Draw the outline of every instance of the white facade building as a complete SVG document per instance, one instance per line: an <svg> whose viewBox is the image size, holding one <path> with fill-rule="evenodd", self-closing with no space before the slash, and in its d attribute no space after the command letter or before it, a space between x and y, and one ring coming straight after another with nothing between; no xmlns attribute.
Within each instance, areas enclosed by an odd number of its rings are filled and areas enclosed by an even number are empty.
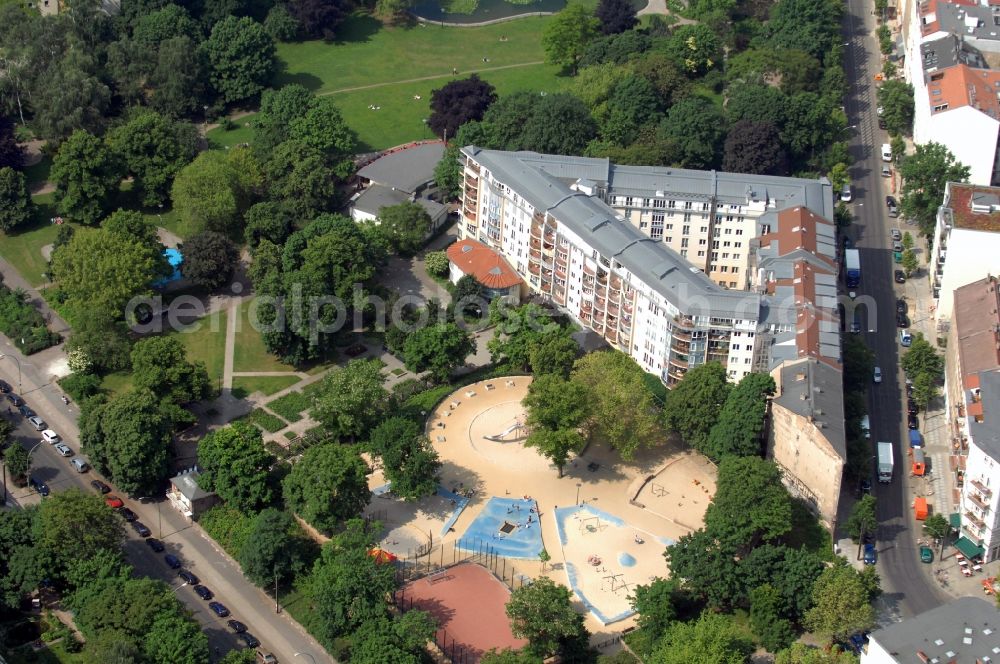
<svg viewBox="0 0 1000 664"><path fill-rule="evenodd" d="M953 293L960 287L996 272L1000 261L995 257L1000 256L1000 187L979 186L949 182L946 186L943 204L938 211L931 257L929 266L935 302L935 318L940 326L951 319L953 307Z"/></svg>
<svg viewBox="0 0 1000 664"><path fill-rule="evenodd" d="M1000 371L995 370L967 376L965 383L965 413L968 448L965 477L962 492L960 509L961 519L961 536L954 546L971 558L980 554L986 563L1000 558L1000 441Z"/></svg>

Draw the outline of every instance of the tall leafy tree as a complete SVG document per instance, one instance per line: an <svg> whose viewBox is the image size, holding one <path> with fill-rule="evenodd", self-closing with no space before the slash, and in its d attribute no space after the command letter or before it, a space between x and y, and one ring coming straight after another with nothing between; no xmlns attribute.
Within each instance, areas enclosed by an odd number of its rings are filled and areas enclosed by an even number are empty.
<svg viewBox="0 0 1000 664"><path fill-rule="evenodd" d="M586 107L578 98L566 93L556 93L539 97L530 116L523 120L521 145L510 149L524 149L555 154L577 154L582 152L588 141L596 135L596 125Z"/></svg>
<svg viewBox="0 0 1000 664"><path fill-rule="evenodd" d="M435 184L443 191L448 198L454 200L460 197L463 178L463 167L459 159L461 155L457 144L448 145L434 171Z"/></svg>
<svg viewBox="0 0 1000 664"><path fill-rule="evenodd" d="M330 433L339 438L346 439L360 436L373 425L382 413L385 401L388 394L384 386L385 380L380 364L374 360L352 360L345 366L333 370L325 377L320 388L315 394L311 413L315 419L322 423Z"/></svg>
<svg viewBox="0 0 1000 664"><path fill-rule="evenodd" d="M225 235L210 231L204 231L192 237L184 243L181 270L184 277L191 280L195 285L210 290L215 290L229 283L239 259L239 251Z"/></svg>
<svg viewBox="0 0 1000 664"><path fill-rule="evenodd" d="M306 114L314 98L313 94L303 86L298 84L289 84L277 89L266 89L261 96L260 110L254 122L254 149L262 156L290 138L291 123Z"/></svg>
<svg viewBox="0 0 1000 664"><path fill-rule="evenodd" d="M859 542L865 534L873 535L878 525L878 519L876 511L876 498L869 494L864 496L858 501L853 506L849 517L845 523L845 527L848 533L855 542Z"/></svg>
<svg viewBox="0 0 1000 664"><path fill-rule="evenodd" d="M788 492L781 483L780 473L774 463L757 457L724 457L719 465L715 496L705 513L705 526L708 532L724 544L739 552L746 553L762 542L770 541L791 531L791 502Z"/></svg>
<svg viewBox="0 0 1000 664"><path fill-rule="evenodd" d="M831 642L844 639L857 632L870 629L875 624L875 613L870 601L868 591L858 572L842 559L838 558L834 565L824 570L813 587L813 606L806 615L805 623L808 628L828 638Z"/></svg>
<svg viewBox="0 0 1000 664"><path fill-rule="evenodd" d="M47 571L61 578L76 561L89 559L106 550L117 552L123 543L125 536L122 522L112 510L106 506L99 496L73 488L55 494L43 502L33 525L33 539L36 545L45 551L51 563Z"/></svg>
<svg viewBox="0 0 1000 664"><path fill-rule="evenodd" d="M198 133L191 124L170 119L152 110L139 110L131 115L125 123L111 132L108 139L112 150L123 159L128 174L133 176L135 186L141 194L143 205L152 206L164 203L168 198L170 187L176 174L198 153Z"/></svg>
<svg viewBox="0 0 1000 664"><path fill-rule="evenodd" d="M915 377L923 373L928 374L933 380L943 380L945 363L943 357L926 338L922 333L914 333L912 337L911 344L904 354L901 360L901 365L908 376Z"/></svg>
<svg viewBox="0 0 1000 664"><path fill-rule="evenodd" d="M969 167L959 163L948 149L940 143L930 142L915 146L914 154L903 159L898 168L903 181L900 205L902 214L917 221L922 232L928 236L932 235L936 220L936 212L942 201L946 182L967 182L970 174Z"/></svg>
<svg viewBox="0 0 1000 664"><path fill-rule="evenodd" d="M237 421L225 427L211 432L202 439L198 446L198 456L201 472L198 481L200 486L217 494L230 506L249 513L271 503L274 496L269 478L270 468L274 461L273 456L264 447L261 431L256 427L244 421Z"/></svg>
<svg viewBox="0 0 1000 664"><path fill-rule="evenodd" d="M475 349L475 345L470 334L453 323L441 323L416 329L407 337L403 350L403 356L407 369L417 374L427 370L437 382L445 382L454 370L464 364L466 359Z"/></svg>
<svg viewBox="0 0 1000 664"><path fill-rule="evenodd" d="M915 108L913 86L903 81L893 80L887 80L878 89L877 95L878 101L882 109L881 117L885 121L886 127L893 134L910 135L912 131Z"/></svg>
<svg viewBox="0 0 1000 664"><path fill-rule="evenodd" d="M762 436L766 421L768 397L774 394L775 384L770 375L761 373L751 373L744 377L735 387L730 390L717 420L710 430L704 451L710 458L720 459L727 455L748 456L761 454Z"/></svg>
<svg viewBox="0 0 1000 664"><path fill-rule="evenodd" d="M133 39L147 47L155 49L163 42L169 39L181 36L189 36L196 38L201 36L201 29L197 22L191 17L187 10L176 4L168 3L158 10L144 15L138 18L133 27L132 34Z"/></svg>
<svg viewBox="0 0 1000 664"><path fill-rule="evenodd" d="M602 136L621 144L627 144L633 140L638 129L656 116L661 108L659 98L654 86L646 79L633 74L618 80L611 91L607 103L607 116L602 123Z"/></svg>
<svg viewBox="0 0 1000 664"><path fill-rule="evenodd" d="M706 611L695 622L674 622L665 632L649 661L656 664L678 664L695 661L709 661L719 664L743 664L753 651L753 645L734 623L731 617Z"/></svg>
<svg viewBox="0 0 1000 664"><path fill-rule="evenodd" d="M110 90L102 81L94 57L81 48L74 48L66 53L61 61L48 68L40 70L35 85L37 93L32 95L32 104L34 111L33 127L42 137L57 141L70 137L75 131L98 132L104 125L111 98Z"/></svg>
<svg viewBox="0 0 1000 664"><path fill-rule="evenodd" d="M196 622L180 613L164 615L158 617L142 640L143 648L150 661L169 661L178 664L201 664L209 659L209 648L207 635Z"/></svg>
<svg viewBox="0 0 1000 664"><path fill-rule="evenodd" d="M334 169L330 167L328 158L316 150L294 140L289 140L277 146L265 164L265 168L268 178L268 188L271 200L278 202L297 218L311 218L322 212L335 208L339 199L336 185L339 179Z"/></svg>
<svg viewBox="0 0 1000 664"><path fill-rule="evenodd" d="M282 482L283 494L288 507L321 532L333 532L341 522L356 517L368 503L371 495L367 483L368 467L354 447L335 444L325 444L308 449Z"/></svg>
<svg viewBox="0 0 1000 664"><path fill-rule="evenodd" d="M429 215L422 206L414 202L405 202L397 205L385 207L379 210L378 221L380 231L384 233L390 245L397 251L405 256L413 255L422 247L431 229L432 221Z"/></svg>
<svg viewBox="0 0 1000 664"><path fill-rule="evenodd" d="M716 106L702 97L688 97L678 102L668 110L665 118L661 124L662 130L667 138L671 139L675 144L680 164L686 168L712 169L718 162L720 149L725 130L724 118Z"/></svg>
<svg viewBox="0 0 1000 664"><path fill-rule="evenodd" d="M550 374L568 377L574 363L580 354L579 344L572 338L566 330L562 329L545 333L534 343L529 348L529 361L533 374L539 376Z"/></svg>
<svg viewBox="0 0 1000 664"><path fill-rule="evenodd" d="M230 15L215 24L208 39L202 44L211 67L211 82L226 103L243 101L255 97L264 89L274 72L276 64L274 41L261 25L249 17L238 18Z"/></svg>
<svg viewBox="0 0 1000 664"><path fill-rule="evenodd" d="M332 40L336 35L336 28L346 19L352 6L345 0L289 0L288 5L289 11L297 21L304 36L314 39L321 39Z"/></svg>
<svg viewBox="0 0 1000 664"><path fill-rule="evenodd" d="M784 599L778 589L768 584L764 584L750 591L750 619L753 630L762 643L769 651L774 652L790 644L796 637L790 621L783 616L787 611Z"/></svg>
<svg viewBox="0 0 1000 664"><path fill-rule="evenodd" d="M706 25L696 23L683 25L675 28L662 48L688 76L693 78L702 75L722 62L723 50L723 45L718 36L713 29Z"/></svg>
<svg viewBox="0 0 1000 664"><path fill-rule="evenodd" d="M552 374L537 376L529 386L528 391L522 402L527 411L527 424L533 427L551 430L570 429L582 426L588 415L588 401L590 394L583 384Z"/></svg>
<svg viewBox="0 0 1000 664"><path fill-rule="evenodd" d="M584 446L585 440L577 429L556 429L554 430L541 428L532 430L525 442L525 446L534 448L556 466L560 479L563 475L563 469L570 456L571 452L581 452Z"/></svg>
<svg viewBox="0 0 1000 664"><path fill-rule="evenodd" d="M546 577L540 577L531 584L520 587L512 593L505 609L511 624L511 630L515 637L528 639L529 643L527 647L534 655L545 656L556 654L564 640L574 638L584 633L583 618L572 606L570 590Z"/></svg>
<svg viewBox="0 0 1000 664"><path fill-rule="evenodd" d="M25 157L23 148L18 143L15 134L15 123L9 118L0 114L0 168L8 167L17 170L24 168L24 161Z"/></svg>
<svg viewBox="0 0 1000 664"><path fill-rule="evenodd" d="M657 577L652 579L648 585L637 585L631 598L632 608L638 613L637 624L642 630L656 637L663 633L676 618L676 611L674 595L679 585L676 581Z"/></svg>
<svg viewBox="0 0 1000 664"><path fill-rule="evenodd" d="M208 65L203 52L192 38L183 35L164 40L156 52L156 59L149 77L149 83L153 87L150 103L153 108L166 115L173 117L185 117L201 112L208 85Z"/></svg>
<svg viewBox="0 0 1000 664"><path fill-rule="evenodd" d="M56 185L55 198L58 211L78 222L86 224L96 224L107 212L113 195L117 193L122 176L122 167L119 157L99 138L83 130L74 131L60 147L54 159L49 178Z"/></svg>
<svg viewBox="0 0 1000 664"><path fill-rule="evenodd" d="M314 150L330 159L341 158L353 154L356 147L357 137L344 120L332 97L315 97L310 100L308 108L305 113L291 120L288 127L290 139L298 142Z"/></svg>
<svg viewBox="0 0 1000 664"><path fill-rule="evenodd" d="M496 101L497 95L493 85L480 79L476 73L467 78L451 81L442 87L432 91L430 106L432 112L427 124L437 136L454 137L459 127L470 120L477 121L482 119L489 106Z"/></svg>
<svg viewBox="0 0 1000 664"><path fill-rule="evenodd" d="M740 173L771 175L787 175L787 158L781 143L778 129L772 124L764 122L755 122L747 120L740 120L730 127L725 140L722 166L723 170Z"/></svg>
<svg viewBox="0 0 1000 664"><path fill-rule="evenodd" d="M134 375L133 383L139 389L148 389L158 396L178 404L184 404L206 398L211 391L211 385L204 363L199 361L193 362L188 361L185 347L177 338L164 336L156 336L143 339L136 342L131 351L131 362Z"/></svg>
<svg viewBox="0 0 1000 664"><path fill-rule="evenodd" d="M9 232L28 223L31 218L33 206L23 173L17 171L10 167L0 167L0 231Z"/></svg>
<svg viewBox="0 0 1000 664"><path fill-rule="evenodd" d="M174 209L181 219L184 229L184 234L190 236L206 230L233 236L242 231L240 224L242 213L249 204L249 194L243 188L238 174L227 155L214 150L202 153L178 172L171 188L171 198Z"/></svg>
<svg viewBox="0 0 1000 664"><path fill-rule="evenodd" d="M636 8L627 0L600 0L594 14L600 22L600 31L606 35L618 34L634 28L637 24Z"/></svg>
<svg viewBox="0 0 1000 664"><path fill-rule="evenodd" d="M849 651L842 651L836 648L829 650L808 645L800 642L796 642L786 649L776 653L775 664L856 664L858 657Z"/></svg>
<svg viewBox="0 0 1000 664"><path fill-rule="evenodd" d="M580 59L583 55L588 44L599 35L601 23L583 4L570 4L556 15L544 28L542 36L542 45L545 51L547 61L575 73Z"/></svg>
<svg viewBox="0 0 1000 664"><path fill-rule="evenodd" d="M710 362L698 366L687 372L682 380L668 392L664 408L665 423L667 428L678 433L684 441L696 449L707 454L711 432L718 419L732 387L727 381L725 368L717 362Z"/></svg>
<svg viewBox="0 0 1000 664"><path fill-rule="evenodd" d="M244 573L252 581L258 586L265 587L274 583L275 578L281 581L286 581L305 571L312 558L315 545L308 538L290 513L267 507L256 516L249 536L239 551L238 558Z"/></svg>
<svg viewBox="0 0 1000 664"><path fill-rule="evenodd" d="M441 465L438 455L427 437L421 434L407 439L398 440L383 453L382 457L385 476L392 484L392 492L407 501L415 501L434 494L439 484L438 477Z"/></svg>
<svg viewBox="0 0 1000 664"><path fill-rule="evenodd" d="M3 452L3 459L7 470L13 478L22 478L26 477L31 467L31 460L27 451L19 444L13 444Z"/></svg>
<svg viewBox="0 0 1000 664"><path fill-rule="evenodd" d="M834 47L835 41L839 39L840 19L842 7L840 3L827 0L816 2L809 0L783 0L773 5L767 31L768 44L774 47L800 50L819 58Z"/></svg>

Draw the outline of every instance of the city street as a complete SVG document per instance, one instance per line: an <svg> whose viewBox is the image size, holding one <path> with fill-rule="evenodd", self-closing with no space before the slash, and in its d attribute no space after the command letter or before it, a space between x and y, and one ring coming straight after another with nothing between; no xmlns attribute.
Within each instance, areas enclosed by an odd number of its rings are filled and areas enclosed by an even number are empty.
<svg viewBox="0 0 1000 664"><path fill-rule="evenodd" d="M283 612L276 615L274 599L245 579L238 565L209 539L200 528L190 523L164 499L144 504L115 492L151 531L166 544L166 553L173 553L215 593L215 599L226 605L234 618L247 624L250 632L262 642L262 648L275 654L280 662L335 662L317 642ZM44 363L23 356L5 338L0 337L0 377L17 391L19 374L16 360L20 361L20 392L27 404L57 432L77 456L80 451L76 404L63 405L60 389L45 375ZM177 594L204 628L214 652L223 652L244 646L226 626L226 618L218 618L208 608L207 603L197 597L190 586L186 586L162 560L164 554L155 554L132 529L127 527L127 540L124 547L127 558L138 574L163 580L178 590ZM73 487L92 492L89 482L100 477L93 471L81 474L72 469L69 458L62 458L48 443L41 443L32 454L32 474L46 483L53 493ZM29 451L41 438L16 411L8 415L5 400L1 413L16 423L16 440ZM40 496L28 488L15 488L8 477L9 500L21 505L39 502Z"/></svg>
<svg viewBox="0 0 1000 664"><path fill-rule="evenodd" d="M876 355L876 365L882 369L883 383L871 387L869 405L873 456L876 441L891 441L894 446L895 472L891 484L873 483L880 524L877 534L878 568L884 593L882 603L892 618L906 618L933 608L948 600L931 581L925 566L920 562L916 539L921 535L910 505L907 433L904 411L905 401L904 378L900 369L895 310L898 286L893 281L894 268L889 231L898 221L887 217L885 195L892 193L890 179L882 177L880 145L889 142L888 134L877 127L877 85L873 76L881 70L880 56L874 32L876 25L869 0L849 0L844 18L845 66L849 87L845 110L852 129L850 151L853 162L851 170L854 201L850 206L856 219L849 233L860 253L862 277L858 301L869 301L863 338ZM916 232L916 227L901 227L903 231ZM911 318L918 317L918 312L910 311Z"/></svg>

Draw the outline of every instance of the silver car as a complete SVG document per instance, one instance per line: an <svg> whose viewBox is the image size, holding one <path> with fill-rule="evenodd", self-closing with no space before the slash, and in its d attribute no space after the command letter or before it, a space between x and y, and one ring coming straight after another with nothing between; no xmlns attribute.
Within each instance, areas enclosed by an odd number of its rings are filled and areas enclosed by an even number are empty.
<svg viewBox="0 0 1000 664"><path fill-rule="evenodd" d="M902 237L901 231L896 228L890 229L891 239L894 241L901 241Z"/></svg>
<svg viewBox="0 0 1000 664"><path fill-rule="evenodd" d="M28 418L28 423L37 431L41 431L47 428L46 422L41 418L37 416L33 416Z"/></svg>
<svg viewBox="0 0 1000 664"><path fill-rule="evenodd" d="M54 449L63 457L70 457L73 453L71 449L64 443L58 443L54 445Z"/></svg>

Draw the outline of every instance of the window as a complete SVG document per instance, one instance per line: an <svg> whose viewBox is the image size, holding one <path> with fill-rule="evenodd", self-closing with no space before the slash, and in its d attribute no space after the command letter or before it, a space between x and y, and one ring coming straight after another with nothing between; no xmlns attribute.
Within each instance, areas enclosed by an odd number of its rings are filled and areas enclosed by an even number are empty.
<svg viewBox="0 0 1000 664"><path fill-rule="evenodd" d="M725 220L725 221L730 222L732 222L734 218L733 215L726 215Z"/></svg>
<svg viewBox="0 0 1000 664"><path fill-rule="evenodd" d="M682 228L682 235L689 235L690 233L690 226L685 224Z"/></svg>
<svg viewBox="0 0 1000 664"><path fill-rule="evenodd" d="M728 272L728 266L724 265L723 265L718 269L723 273Z"/></svg>
<svg viewBox="0 0 1000 664"><path fill-rule="evenodd" d="M650 199L646 198L648 199L643 199L643 207L650 207L651 204Z"/></svg>
<svg viewBox="0 0 1000 664"><path fill-rule="evenodd" d="M639 226L640 229L648 227L647 226L647 222L643 221L640 221Z"/></svg>
<svg viewBox="0 0 1000 664"><path fill-rule="evenodd" d="M673 240L672 236L667 236L663 238L666 243L672 243L673 241Z"/></svg>
<svg viewBox="0 0 1000 664"><path fill-rule="evenodd" d="M738 351L739 349L740 351L740 345L738 344L732 344L732 350Z"/></svg>
<svg viewBox="0 0 1000 664"><path fill-rule="evenodd" d="M684 248L688 247L688 238L682 238L681 243L681 247Z"/></svg>
<svg viewBox="0 0 1000 664"><path fill-rule="evenodd" d="M665 215L662 213L653 213L652 216L652 221L655 223L659 222L660 223L664 222Z"/></svg>
<svg viewBox="0 0 1000 664"><path fill-rule="evenodd" d="M724 247L730 247L732 243L729 241L724 241L723 244Z"/></svg>
<svg viewBox="0 0 1000 664"><path fill-rule="evenodd" d="M730 228L726 228L724 231L724 233L728 235L732 234L732 230L734 230Z"/></svg>
<svg viewBox="0 0 1000 664"><path fill-rule="evenodd" d="M655 209L662 209L666 207L666 201L663 199L656 198L658 199L653 199L652 207Z"/></svg>
<svg viewBox="0 0 1000 664"><path fill-rule="evenodd" d="M739 271L739 267L737 266L732 266L732 271L733 273L737 273Z"/></svg>
<svg viewBox="0 0 1000 664"><path fill-rule="evenodd" d="M734 281L730 281L732 282L729 282L729 287L732 288L736 288L738 283ZM751 360L749 358L746 359L746 364L749 364Z"/></svg>
<svg viewBox="0 0 1000 664"><path fill-rule="evenodd" d="M728 252L723 252L722 257L724 259L728 259L730 255Z"/></svg>
<svg viewBox="0 0 1000 664"><path fill-rule="evenodd" d="M680 252L681 256L686 258L687 256L687 251L686 249L682 249Z"/></svg>
<svg viewBox="0 0 1000 664"><path fill-rule="evenodd" d="M653 239L660 239L662 236L662 229L656 227L652 227L650 231L650 237Z"/></svg>
<svg viewBox="0 0 1000 664"><path fill-rule="evenodd" d="M687 210L691 210L693 205L694 204L690 201L686 201L684 205L684 209Z"/></svg>
<svg viewBox="0 0 1000 664"><path fill-rule="evenodd" d="M713 237L719 237L722 230L717 227L716 227L714 228L713 229Z"/></svg>
<svg viewBox="0 0 1000 664"><path fill-rule="evenodd" d="M718 261L718 252L712 252L711 257L711 259L714 263L714 261Z"/></svg>
<svg viewBox="0 0 1000 664"><path fill-rule="evenodd" d="M691 218L691 214L686 212L685 214L684 212L684 221L685 223L690 222Z"/></svg>
<svg viewBox="0 0 1000 664"><path fill-rule="evenodd" d="M706 226L702 226L700 230L700 233L703 234L707 234L708 230L708 227Z"/></svg>
<svg viewBox="0 0 1000 664"><path fill-rule="evenodd" d="M672 218L675 216L675 212L671 210L668 210L666 214L667 217Z"/></svg>
<svg viewBox="0 0 1000 664"><path fill-rule="evenodd" d="M703 238L702 238L698 240L699 246L704 246L707 244L707 240Z"/></svg>
<svg viewBox="0 0 1000 664"><path fill-rule="evenodd" d="M743 229L737 229L736 231L736 235L743 235Z"/></svg>
<svg viewBox="0 0 1000 664"><path fill-rule="evenodd" d="M668 203L667 207L671 209L674 209L676 206L676 201L674 200L669 200Z"/></svg>
<svg viewBox="0 0 1000 664"><path fill-rule="evenodd" d="M761 234L767 234L771 232L771 228L769 224L762 224L761 227Z"/></svg>
<svg viewBox="0 0 1000 664"><path fill-rule="evenodd" d="M673 225L671 222L670 224L666 224L665 227L666 230L673 230Z"/></svg>
<svg viewBox="0 0 1000 664"><path fill-rule="evenodd" d="M698 253L698 257L704 257L705 255L705 251L701 250L699 250Z"/></svg>
<svg viewBox="0 0 1000 664"><path fill-rule="evenodd" d="M720 242L717 240L713 240L712 244L712 248L714 249L718 249L720 245Z"/></svg>
<svg viewBox="0 0 1000 664"><path fill-rule="evenodd" d="M632 209L630 208L631 209L626 209L624 213L624 216L626 220L630 220L632 215Z"/></svg>

